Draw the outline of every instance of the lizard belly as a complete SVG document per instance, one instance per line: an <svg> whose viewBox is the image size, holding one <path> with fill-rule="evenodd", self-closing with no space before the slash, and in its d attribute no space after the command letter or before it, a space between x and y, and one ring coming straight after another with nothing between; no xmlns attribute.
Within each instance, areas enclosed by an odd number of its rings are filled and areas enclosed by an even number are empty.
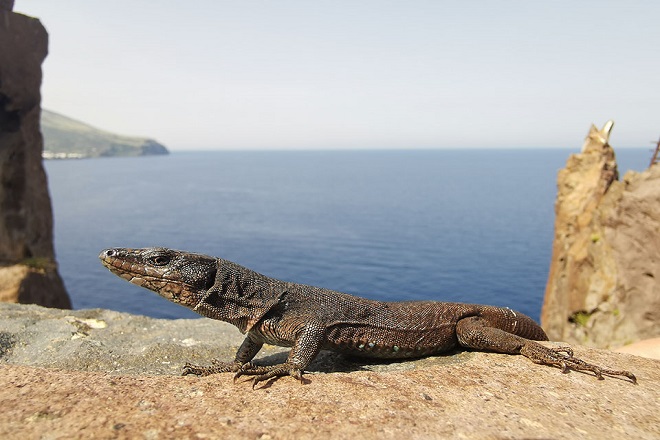
<svg viewBox="0 0 660 440"><path fill-rule="evenodd" d="M411 358L446 352L458 346L458 341L455 335L455 324L449 322L438 324L431 328L410 329L380 328L369 325L362 325L358 323L338 323L329 327L326 336L326 342L323 347L325 349L362 357L385 358Z"/></svg>
<svg viewBox="0 0 660 440"><path fill-rule="evenodd" d="M290 347L294 345L295 341L295 333L290 331L282 326L281 323L275 322L271 320L264 320L250 330L250 334L257 337L257 339L264 343L277 346Z"/></svg>

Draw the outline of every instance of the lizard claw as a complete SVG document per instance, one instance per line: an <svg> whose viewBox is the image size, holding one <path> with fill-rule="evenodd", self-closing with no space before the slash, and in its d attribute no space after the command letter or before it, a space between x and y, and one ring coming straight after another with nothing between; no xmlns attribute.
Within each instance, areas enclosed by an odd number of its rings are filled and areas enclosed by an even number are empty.
<svg viewBox="0 0 660 440"><path fill-rule="evenodd" d="M237 371L234 377L234 381L239 377L248 375L253 377L252 384L253 390L258 383L269 379L288 375L291 376L302 383L304 383L302 370L294 365L289 363L280 364L271 366L255 366L252 364L246 364Z"/></svg>
<svg viewBox="0 0 660 440"><path fill-rule="evenodd" d="M236 373L233 378L234 383L236 383L237 379L242 376L245 375L249 374L248 372L253 369L258 368L257 366L250 362L246 362L246 363L241 364L236 371Z"/></svg>
<svg viewBox="0 0 660 440"><path fill-rule="evenodd" d="M191 375L202 375L201 371L199 366L193 365L187 362L183 366L181 374L182 376Z"/></svg>

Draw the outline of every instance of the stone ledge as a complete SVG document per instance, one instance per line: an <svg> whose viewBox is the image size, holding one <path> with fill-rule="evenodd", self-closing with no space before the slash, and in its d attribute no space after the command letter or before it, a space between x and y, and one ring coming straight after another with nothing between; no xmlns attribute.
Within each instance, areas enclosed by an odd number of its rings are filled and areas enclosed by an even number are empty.
<svg viewBox="0 0 660 440"><path fill-rule="evenodd" d="M325 352L311 367L304 386L290 378L283 378L254 391L248 382L233 383L230 373L201 378L177 376L183 361L206 363L213 357L229 360L243 336L230 325L210 320L159 320L105 310L61 310L13 304L0 304L0 398L5 404L0 416L0 437L126 437L189 438L193 437L292 438L399 438L459 437L474 438L659 438L660 429L660 361L584 347L574 347L577 355L595 363L630 370L638 375L639 386L612 377L599 382L592 375L573 372L562 375L558 369L536 365L522 357L490 353L466 352L405 362L367 364ZM257 356L263 362L278 362L285 356L281 348L269 347Z"/></svg>

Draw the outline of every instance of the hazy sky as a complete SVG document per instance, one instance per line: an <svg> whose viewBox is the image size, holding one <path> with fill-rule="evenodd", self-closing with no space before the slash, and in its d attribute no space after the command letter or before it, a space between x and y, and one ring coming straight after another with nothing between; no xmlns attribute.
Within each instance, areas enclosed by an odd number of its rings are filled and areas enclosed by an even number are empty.
<svg viewBox="0 0 660 440"><path fill-rule="evenodd" d="M660 1L352 1L140 0L16 0L15 11L38 17L50 33L50 53L44 65L43 107L110 131L155 138L171 149L293 149L497 147L579 147L592 121L601 127L608 118L616 121L611 141L615 147L648 146L660 133Z"/></svg>

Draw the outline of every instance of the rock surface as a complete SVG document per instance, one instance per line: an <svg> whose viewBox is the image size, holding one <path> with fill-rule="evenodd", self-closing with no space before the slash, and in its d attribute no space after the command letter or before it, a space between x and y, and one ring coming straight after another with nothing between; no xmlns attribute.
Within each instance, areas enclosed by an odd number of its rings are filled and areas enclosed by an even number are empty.
<svg viewBox="0 0 660 440"><path fill-rule="evenodd" d="M632 370L638 377L639 385L611 377L599 382L592 375L572 372L564 375L557 368L535 365L523 357L479 352L464 352L406 362L365 363L325 352L310 366L305 385L286 377L253 390L247 381L233 381L230 373L201 378L177 376L184 361L208 363L213 356L228 361L243 338L231 325L206 319L190 320L160 320L104 310L65 311L26 305L0 304L0 397L4 406L0 416L0 437L9 439L28 438L374 438L586 438L613 439L624 438L657 439L660 435L660 361L576 346L576 354L596 363ZM262 363L277 363L287 356L282 348L268 347L256 357Z"/></svg>
<svg viewBox="0 0 660 440"><path fill-rule="evenodd" d="M56 267L53 247L52 222L52 211L45 173L42 164L43 141L39 130L40 106L41 65L47 53L48 35L39 20L11 12L11 2L3 2L0 9L0 284L4 300L38 303L47 306L66 308L70 307L70 301ZM21 278L16 277L18 273L22 274Z"/></svg>
<svg viewBox="0 0 660 440"><path fill-rule="evenodd" d="M660 165L654 165L642 173L629 172L619 181L614 151L608 143L610 127L609 122L602 131L592 126L581 153L570 157L565 168L558 174L558 193L555 207L556 215L552 262L540 321L551 340L559 340L595 347L614 348L640 340L660 337L660 250Z"/></svg>
<svg viewBox="0 0 660 440"><path fill-rule="evenodd" d="M660 338L653 338L636 342L616 349L616 352L633 354L639 356L645 357L653 359L660 360Z"/></svg>

